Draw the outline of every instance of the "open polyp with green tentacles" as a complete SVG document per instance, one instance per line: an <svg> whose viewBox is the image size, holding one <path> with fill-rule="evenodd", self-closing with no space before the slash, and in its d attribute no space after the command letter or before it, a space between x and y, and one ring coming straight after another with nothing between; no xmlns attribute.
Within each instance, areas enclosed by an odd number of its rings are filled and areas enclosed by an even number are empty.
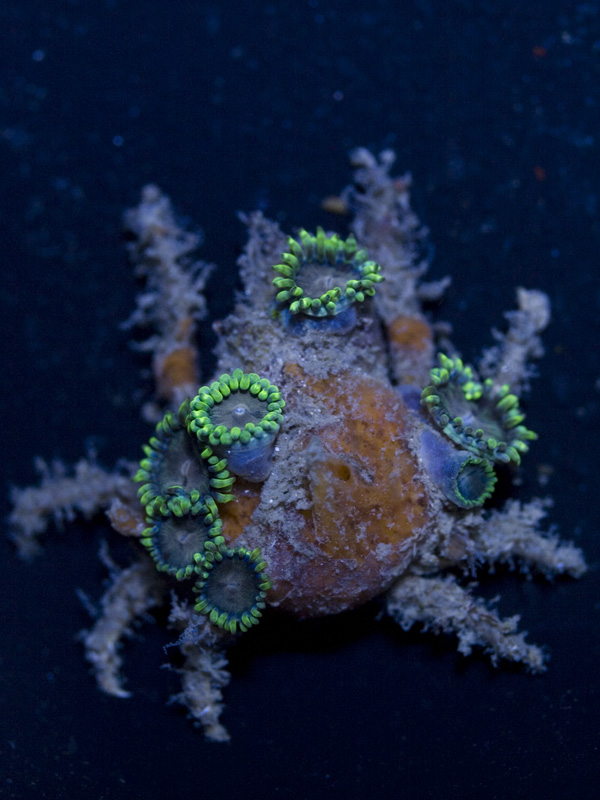
<svg viewBox="0 0 600 800"><path fill-rule="evenodd" d="M201 387L196 397L191 400L187 424L188 430L202 446L209 446L217 456L226 458L229 470L238 476L252 482L263 482L271 472L274 445L283 417L282 413L285 403L277 387L255 373L245 373L240 369L235 369L231 375L225 373L208 386Z"/></svg>
<svg viewBox="0 0 600 800"><path fill-rule="evenodd" d="M186 423L189 413L189 401L185 401L176 414L168 411L156 426L155 434L143 448L145 456L133 480L142 484L137 495L149 516L174 514L180 516L188 512L198 513L202 504L208 506L208 511L216 517L216 502L226 502L232 499L230 492L234 479L226 469L226 461L216 456L208 446L201 447L196 438L188 434Z"/></svg>
<svg viewBox="0 0 600 800"><path fill-rule="evenodd" d="M208 616L212 623L232 633L239 631L244 632L258 622L266 605L265 601L267 590L271 587L271 583L265 571L267 565L261 558L259 548L250 551L242 547L230 548L216 542L207 542L203 556L198 558L196 571L200 577L193 590L199 595L194 610Z"/></svg>
<svg viewBox="0 0 600 800"><path fill-rule="evenodd" d="M288 236L288 250L282 254L281 262L272 267L279 274L272 282L279 291L276 297L277 302L285 304L292 315L300 314L318 318L333 317L349 309L352 304L361 302L375 294L375 285L383 280L378 263L368 259L367 250L358 249L355 237L349 236L345 241L336 234L328 237L320 226L315 236L302 229L298 232L298 240Z"/></svg>
<svg viewBox="0 0 600 800"><path fill-rule="evenodd" d="M536 434L521 424L525 417L519 406L519 398L510 392L510 387L505 384L498 386L490 379L479 383L472 368L464 364L460 358L451 358L440 352L438 359L441 366L430 370L431 383L424 388L421 395L421 403L428 409L429 415L446 436L460 446L479 456L483 456L497 463L520 463L521 455L529 451L529 442L537 438Z"/></svg>

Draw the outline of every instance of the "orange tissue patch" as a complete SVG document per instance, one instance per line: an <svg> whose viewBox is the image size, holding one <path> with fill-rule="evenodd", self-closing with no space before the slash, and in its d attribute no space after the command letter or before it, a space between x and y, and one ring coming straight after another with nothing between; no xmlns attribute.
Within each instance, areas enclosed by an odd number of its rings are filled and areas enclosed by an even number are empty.
<svg viewBox="0 0 600 800"><path fill-rule="evenodd" d="M411 539L418 537L428 522L426 493L418 479L416 463L406 443L405 406L392 387L358 374L347 374L327 380L317 380L303 374L298 366L287 371L302 377L303 390L319 400L336 419L332 423L309 432L301 438L299 445L305 456L307 491L313 506L304 512L305 526L280 532L280 545L271 547L268 554L269 572L273 585L272 601L301 616L328 614L357 606L387 589L394 577L402 571L412 554Z"/></svg>

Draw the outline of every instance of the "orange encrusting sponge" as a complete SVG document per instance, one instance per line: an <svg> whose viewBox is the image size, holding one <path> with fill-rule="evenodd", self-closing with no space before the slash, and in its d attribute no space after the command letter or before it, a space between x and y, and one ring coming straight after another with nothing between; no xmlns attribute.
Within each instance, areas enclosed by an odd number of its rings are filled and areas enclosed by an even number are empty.
<svg viewBox="0 0 600 800"><path fill-rule="evenodd" d="M290 525L259 532L260 540L252 543L260 546L274 588L269 593L269 601L302 617L329 614L357 606L385 590L410 561L413 549L411 544L428 523L426 492L418 477L415 459L406 444L406 407L393 388L360 373L346 373L326 380L309 377L298 365L287 365L285 391L290 409L307 395L317 399L325 414L335 417L332 422L300 435L296 445L304 454L306 490L313 506L301 512L290 506ZM280 462L275 469L285 469L285 464ZM223 532L227 536L227 522Z"/></svg>

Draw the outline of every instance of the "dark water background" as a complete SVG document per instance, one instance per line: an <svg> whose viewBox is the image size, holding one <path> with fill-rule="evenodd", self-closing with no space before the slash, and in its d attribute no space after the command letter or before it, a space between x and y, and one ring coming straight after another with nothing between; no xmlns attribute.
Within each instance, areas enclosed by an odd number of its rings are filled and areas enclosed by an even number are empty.
<svg viewBox="0 0 600 800"><path fill-rule="evenodd" d="M8 513L7 486L33 482L33 455L73 462L92 444L107 466L121 456L135 458L148 432L137 412L148 386L138 376L145 362L131 351L118 325L133 308L136 285L124 254L120 218L147 181L157 182L206 236L201 255L222 268L207 290L214 319L229 310L244 231L234 212L259 207L290 229L341 224L320 209L320 200L350 182L347 152L356 145L397 150L397 172L412 171L414 207L429 227L436 254L429 277L453 276L453 284L433 316L453 323L455 341L467 360L475 359L514 302L514 286L540 287L553 299L553 322L545 338L547 350L527 404L528 423L541 434L524 466L522 496L551 493L556 501L550 520L585 549L593 570L580 581L525 581L503 570L482 579L480 591L489 598L501 591L503 615L519 612L532 641L549 645L549 672L534 679L512 668L493 669L485 658L457 656L454 639L403 633L388 619L377 621L377 603L340 618L300 624L268 620L231 652L233 679L226 696L231 745L207 744L178 708L164 705L178 678L160 667L169 633L150 623L126 648L125 672L134 697L127 701L102 696L89 676L75 632L89 623L74 588L98 597L104 575L94 553L109 526L72 524L30 566L17 561L10 543L1 538L0 797L89 798L477 798L596 797L600 754L598 528L599 389L600 11L598 2L426 0L222 2L97 0L12 0L0 6L1 342L0 396L3 405L2 514ZM209 321L200 331L211 342ZM546 487L538 481L552 467Z"/></svg>

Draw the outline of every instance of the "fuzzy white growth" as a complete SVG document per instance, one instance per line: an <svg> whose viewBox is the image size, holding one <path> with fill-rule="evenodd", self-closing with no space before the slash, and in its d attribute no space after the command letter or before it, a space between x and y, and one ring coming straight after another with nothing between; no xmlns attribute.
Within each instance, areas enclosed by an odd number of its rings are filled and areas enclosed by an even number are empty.
<svg viewBox="0 0 600 800"><path fill-rule="evenodd" d="M481 598L476 598L458 584L454 576L434 577L425 577L409 574L400 578L388 593L387 611L406 631L417 623L421 623L424 630L431 630L435 633L455 633L458 638L458 651L464 655L469 655L475 646L481 646L488 652L494 665L501 659L523 663L533 672L544 671L544 656L540 648L525 642L525 632L516 633L519 615L502 620Z"/></svg>
<svg viewBox="0 0 600 800"><path fill-rule="evenodd" d="M428 232L412 209L410 202L411 175L392 176L390 172L396 157L392 150L386 150L376 156L364 148L358 148L351 153L351 162L354 169L354 185L345 191L345 199L356 214L351 226L360 247L366 248L370 258L380 263L383 279L372 301L377 314L387 326L393 326L400 318L406 318L428 330L421 306L423 300L435 300L440 298L450 282L449 278L430 283L422 283L421 279L429 268L430 252L428 242ZM433 342L422 339L417 349L411 346L391 349L390 370L394 379L399 383L414 382L420 384L425 383L433 361Z"/></svg>
<svg viewBox="0 0 600 800"><path fill-rule="evenodd" d="M154 184L143 187L140 204L126 213L124 217L125 226L136 237L129 247L131 259L136 264L135 273L146 280L146 289L137 295L137 308L122 326L127 329L137 326L152 328L155 332L142 342L134 345L138 349L152 353L155 376L160 376L165 359L173 352L185 347L195 351L196 322L206 317L206 304L203 292L213 266L200 261L195 261L192 256L201 243L201 235L183 229L176 221L170 200ZM193 385L178 387L177 397L166 397L174 407L193 394L199 382L198 374Z"/></svg>
<svg viewBox="0 0 600 800"><path fill-rule="evenodd" d="M369 257L381 265L384 282L378 288L374 301L379 315L388 323L400 315L421 316L421 309L416 285L428 268L428 260L420 257L428 232L410 206L410 188L413 180L409 173L399 177L391 177L390 172L396 158L392 150L383 151L378 157L362 147L351 152L351 164L355 168L354 182L359 191L352 187L343 194L356 214L351 227L360 246L368 250ZM425 293L439 298L449 281L438 282Z"/></svg>
<svg viewBox="0 0 600 800"><path fill-rule="evenodd" d="M125 569L118 568L111 559L105 546L100 549L100 557L109 571L109 583L96 610L87 597L82 596L82 600L86 606L97 618L92 628L81 632L80 637L84 644L86 657L92 666L99 688L110 695L125 698L130 696L130 692L124 689L120 671L122 660L119 650L123 639L131 635L134 623L143 618L150 609L162 603L164 592L164 587L153 565L146 559L137 562Z"/></svg>
<svg viewBox="0 0 600 800"><path fill-rule="evenodd" d="M228 662L223 651L192 644L183 644L180 648L185 658L184 667L179 671L182 682L182 691L170 698L187 706L192 718L199 722L203 729L207 739L220 742L228 741L230 737L226 729L219 721L220 715L224 707L222 700L222 689L230 682L230 675L226 668Z"/></svg>
<svg viewBox="0 0 600 800"><path fill-rule="evenodd" d="M221 629L213 627L206 617L194 613L187 602L179 600L172 594L172 605L169 621L171 627L183 632L177 644L185 657L183 668L177 670L181 678L182 691L171 697L171 702L181 703L187 707L191 716L203 729L207 739L220 742L228 741L230 736L219 720L224 707L221 690L230 682L230 675L226 668L228 663L223 648L222 641L226 636Z"/></svg>
<svg viewBox="0 0 600 800"><path fill-rule="evenodd" d="M238 260L240 277L244 287L244 301L250 303L253 307L253 312L258 314L260 309L267 310L274 296L272 281L273 275L273 265L280 262L282 253L287 249L287 240L277 223L267 218L259 210L248 214L241 213L237 215L247 228L248 234L248 240L242 256Z"/></svg>
<svg viewBox="0 0 600 800"><path fill-rule="evenodd" d="M534 569L549 577L560 574L566 574L576 578L581 577L587 570L582 551L571 543L562 541L555 534L538 532L539 522L548 514L546 510L551 503L535 499L527 503L522 503L514 499L508 500L501 511L493 511L489 517L480 519L477 529L473 534L477 559L491 564L506 563L513 566L518 562L523 572Z"/></svg>
<svg viewBox="0 0 600 800"><path fill-rule="evenodd" d="M483 378L491 377L496 385L509 384L512 392L518 395L528 387L528 379L535 373L533 368L528 362L532 359L538 359L545 353L539 334L549 325L551 313L550 300L543 291L518 288L517 293L518 310L508 312L504 315L509 322L509 330L504 334L494 330L494 338L498 341L498 345L485 351L478 368Z"/></svg>
<svg viewBox="0 0 600 800"><path fill-rule="evenodd" d="M580 577L587 569L582 552L571 543L560 541L556 535L540 531L539 526L546 515L549 502L536 499L526 503L510 499L502 509L486 515L475 509L459 519L453 516L439 518L439 537L432 539L413 565L412 572L399 577L388 594L388 612L406 630L419 621L426 630L457 634L459 652L468 655L475 644L481 646L490 654L494 664L503 659L521 662L534 672L545 670L541 648L525 643L524 634L516 634L519 616L503 620L480 599L458 584L455 577L440 574L447 565L462 566L465 572L472 573L485 562L492 568L497 564L506 564L525 573L537 571L549 578L561 574ZM447 522L447 531L443 531L443 522Z"/></svg>
<svg viewBox="0 0 600 800"><path fill-rule="evenodd" d="M12 488L11 493L12 511L9 517L10 537L15 544L21 557L30 558L41 551L38 538L52 521L58 528L73 520L78 513L88 519L107 507L116 496L127 497L131 495L131 478L121 472L109 472L97 464L92 455L88 458L80 459L71 471L59 460L48 464L41 458L35 458L35 467L41 478L39 485L22 489Z"/></svg>

